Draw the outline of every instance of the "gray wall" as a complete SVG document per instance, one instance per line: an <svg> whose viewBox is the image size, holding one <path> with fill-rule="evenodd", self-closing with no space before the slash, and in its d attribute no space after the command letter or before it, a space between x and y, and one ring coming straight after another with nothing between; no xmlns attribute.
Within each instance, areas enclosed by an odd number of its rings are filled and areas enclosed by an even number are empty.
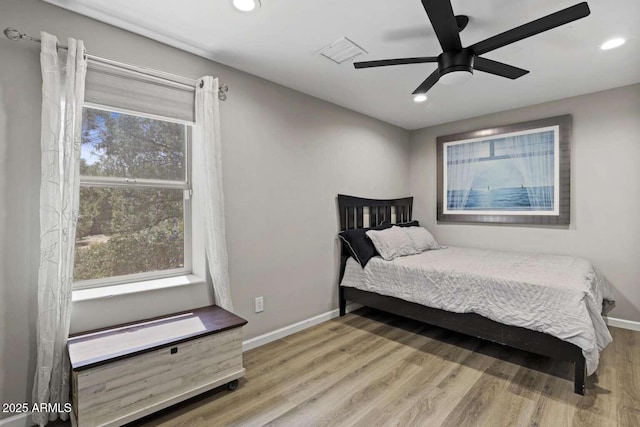
<svg viewBox="0 0 640 427"><path fill-rule="evenodd" d="M337 192L372 197L392 197L409 194L409 132L269 82L35 0L3 0L0 9L0 29L11 26L36 36L41 29L57 35L62 40L71 35L84 40L89 53L195 78L205 75L217 76L230 87L229 98L222 106L223 166L230 273L235 311L250 321L245 328L246 339L328 311L337 307L338 246L335 237L338 227L335 202ZM3 257L0 297L0 402L30 401L35 353L36 292L39 232L38 205L40 155L39 140L41 85L38 44L14 42L1 38L0 47L0 161L6 148L6 163L0 166L0 178L9 182L0 208ZM84 303L74 303L73 329L79 330L103 324L111 324L209 304L210 292L206 286L193 286ZM253 314L253 298L265 296L265 312Z"/></svg>
<svg viewBox="0 0 640 427"><path fill-rule="evenodd" d="M570 254L590 258L615 286L618 303L614 316L640 321L640 242L639 199L640 189L640 85L632 86L453 123L413 132L408 132L246 74L35 0L3 0L0 9L0 30L10 25L34 35L43 29L63 39L70 35L84 40L90 53L196 78L203 75L216 75L230 87L229 99L222 106L223 166L232 294L237 313L249 320L244 338L250 338L335 308L338 259L338 246L334 237L338 227L334 199L337 192L368 197L395 197L412 194L416 197L416 216L445 244ZM574 116L572 171L572 217L569 229L435 224L435 138L439 135L568 113ZM41 101L38 45L0 39L0 163L0 216L0 402L22 402L30 399L35 352L35 326L38 249L39 134ZM210 290L204 286L193 286L74 305L74 329L78 330L204 305L210 302ZM253 315L253 297L265 296L265 313Z"/></svg>
<svg viewBox="0 0 640 427"><path fill-rule="evenodd" d="M589 259L607 278L615 288L616 307L609 316L640 322L640 159L640 84L445 124L411 132L411 194L416 196L414 214L434 235L439 242L446 245L573 255ZM485 225L454 225L436 222L436 140L438 136L549 117L571 113L573 117L573 131L571 169L571 225L567 228L551 228Z"/></svg>

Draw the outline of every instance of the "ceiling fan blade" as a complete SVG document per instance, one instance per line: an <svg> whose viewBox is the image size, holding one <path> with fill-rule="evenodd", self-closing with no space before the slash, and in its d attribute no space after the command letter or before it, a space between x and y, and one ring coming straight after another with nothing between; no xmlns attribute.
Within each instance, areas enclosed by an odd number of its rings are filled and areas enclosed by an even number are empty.
<svg viewBox="0 0 640 427"><path fill-rule="evenodd" d="M469 47L474 51L477 56L529 37L588 16L590 12L587 2L583 2L512 29L477 43Z"/></svg>
<svg viewBox="0 0 640 427"><path fill-rule="evenodd" d="M473 68L477 70L512 79L516 79L530 72L529 71L503 63L480 57L475 57Z"/></svg>
<svg viewBox="0 0 640 427"><path fill-rule="evenodd" d="M407 64L428 63L437 62L439 58L435 57L414 57L416 58L411 58L391 59L371 61L361 62L355 62L353 66L357 69L376 67Z"/></svg>
<svg viewBox="0 0 640 427"><path fill-rule="evenodd" d="M422 0L423 6L430 20L443 51L458 50L462 49L457 22L451 5L450 0Z"/></svg>
<svg viewBox="0 0 640 427"><path fill-rule="evenodd" d="M434 86L438 81L440 76L439 75L439 71L435 70L413 93L414 95L419 94L424 94Z"/></svg>

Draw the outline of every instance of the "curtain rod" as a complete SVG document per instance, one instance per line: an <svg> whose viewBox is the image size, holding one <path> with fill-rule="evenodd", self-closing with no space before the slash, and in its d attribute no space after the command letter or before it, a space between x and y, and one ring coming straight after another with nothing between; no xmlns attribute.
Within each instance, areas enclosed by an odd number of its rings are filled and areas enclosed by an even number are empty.
<svg viewBox="0 0 640 427"><path fill-rule="evenodd" d="M20 32L14 28L6 27L4 33L7 39L15 41L20 40L24 40L34 42L41 43L41 39ZM227 99L228 86L224 84L220 84L218 90L218 96L219 100L224 101ZM119 62L92 55L87 55L88 58L112 64L116 64ZM57 48L67 50L68 46L58 43L57 44ZM202 80L198 80L197 83L200 87L204 84ZM168 78L163 79L175 83L183 83L174 81Z"/></svg>

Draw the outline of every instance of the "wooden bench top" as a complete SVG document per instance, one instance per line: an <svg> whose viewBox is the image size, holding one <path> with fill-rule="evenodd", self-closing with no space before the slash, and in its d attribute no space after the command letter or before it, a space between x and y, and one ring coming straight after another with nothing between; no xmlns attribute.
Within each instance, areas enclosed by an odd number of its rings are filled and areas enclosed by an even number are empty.
<svg viewBox="0 0 640 427"><path fill-rule="evenodd" d="M213 305L196 309L86 332L71 335L68 340L67 346L73 371L79 371L177 344L245 325L247 321L217 306Z"/></svg>

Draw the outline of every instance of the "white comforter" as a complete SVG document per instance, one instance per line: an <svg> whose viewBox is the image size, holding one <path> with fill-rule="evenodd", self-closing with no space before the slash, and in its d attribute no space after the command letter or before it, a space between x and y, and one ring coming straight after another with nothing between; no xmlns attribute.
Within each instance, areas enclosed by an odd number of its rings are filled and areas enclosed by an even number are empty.
<svg viewBox="0 0 640 427"><path fill-rule="evenodd" d="M609 285L605 279L597 273L589 261L576 257L485 250L455 247L449 247L386 261L379 257L372 258L363 270L352 258L348 260L342 285L389 296L452 312L473 312L501 323L525 328L546 333L576 345L582 349L586 360L587 374L591 375L598 366L599 352L613 340L601 315L603 299L613 300Z"/></svg>

